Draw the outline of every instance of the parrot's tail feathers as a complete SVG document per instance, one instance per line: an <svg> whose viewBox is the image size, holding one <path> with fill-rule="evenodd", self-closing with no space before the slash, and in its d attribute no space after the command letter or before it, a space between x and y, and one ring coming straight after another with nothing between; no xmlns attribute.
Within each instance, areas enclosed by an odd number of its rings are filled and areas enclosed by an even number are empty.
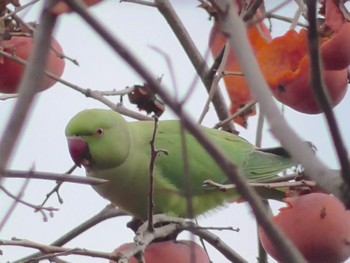
<svg viewBox="0 0 350 263"><path fill-rule="evenodd" d="M281 146L277 147L265 148L261 148L257 149L258 151L275 155L286 158L290 158L290 154L286 151L286 149Z"/></svg>
<svg viewBox="0 0 350 263"><path fill-rule="evenodd" d="M291 157L287 150L283 147L281 146L277 146L279 147L264 148L260 148L256 150L266 153L268 153L280 156L280 157L289 158ZM310 141L306 141L306 142L311 149L316 153L317 149L315 145L311 142Z"/></svg>
<svg viewBox="0 0 350 263"><path fill-rule="evenodd" d="M248 179L253 182L259 182L268 181L277 178L279 173L284 171L297 165L291 161L293 160L288 158L282 157L278 155L268 153L264 153L257 151L251 153L244 167L244 170Z"/></svg>

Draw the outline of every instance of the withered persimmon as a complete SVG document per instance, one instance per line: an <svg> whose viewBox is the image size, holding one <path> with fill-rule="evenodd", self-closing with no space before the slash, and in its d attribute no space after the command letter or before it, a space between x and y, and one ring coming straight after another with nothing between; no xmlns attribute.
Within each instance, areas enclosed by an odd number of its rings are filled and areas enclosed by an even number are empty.
<svg viewBox="0 0 350 263"><path fill-rule="evenodd" d="M279 214L273 218L273 222L280 228L299 250L309 263L338 263L343 262L350 257L350 211L346 210L342 202L335 197L324 193L311 193L295 197L286 198L286 202L288 207L280 209ZM260 234L260 239L266 251L277 261L281 262L281 257L264 230L260 226L259 230Z"/></svg>
<svg viewBox="0 0 350 263"><path fill-rule="evenodd" d="M144 254L146 262L155 263L161 263L165 262L170 263L211 263L208 256L203 248L194 242L190 241L165 241L163 242L159 242L151 243L146 249ZM135 243L128 243L124 244L115 250L115 253L119 253L124 252L135 247ZM138 261L135 257L131 257L128 263L137 263ZM115 263L115 261L110 261L110 263Z"/></svg>
<svg viewBox="0 0 350 263"><path fill-rule="evenodd" d="M65 3L61 1L56 4L51 11L53 13L57 15L59 15L65 13L71 13L72 11ZM103 0L84 0L85 5L90 6L96 5L97 4L101 2Z"/></svg>
<svg viewBox="0 0 350 263"><path fill-rule="evenodd" d="M0 92L5 93L16 93L24 72L25 66L9 58L5 58L0 55ZM20 37L14 36L8 40L4 40L0 42L0 46L3 50L11 55L15 56L27 62L30 55L34 46L32 37ZM51 73L58 77L62 76L65 66L65 60L57 54L63 54L62 48L58 42L52 37L51 44L51 48L49 52L47 65L46 66L46 70ZM46 76L45 75L40 91L47 89L52 86L56 83L56 81Z"/></svg>
<svg viewBox="0 0 350 263"><path fill-rule="evenodd" d="M237 74L235 75L226 75L224 78L225 84L231 103L231 113L234 114L241 108L247 104L253 101L249 86L245 78L242 74ZM264 46L271 41L271 35L266 25L262 22L248 27L247 32L249 40L255 53L256 53ZM214 58L218 56L227 42L227 38L220 30L220 21L215 21L215 22L210 34L209 44ZM242 71L235 54L233 50L230 49L225 67L225 72L243 73ZM247 118L252 115L255 115L255 107L251 111L242 116L238 116L234 121L244 127L246 127Z"/></svg>

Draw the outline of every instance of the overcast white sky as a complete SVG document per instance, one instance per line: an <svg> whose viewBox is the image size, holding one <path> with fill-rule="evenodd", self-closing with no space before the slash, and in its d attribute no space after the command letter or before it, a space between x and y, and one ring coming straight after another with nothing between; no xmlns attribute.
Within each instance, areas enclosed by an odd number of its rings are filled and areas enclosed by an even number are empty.
<svg viewBox="0 0 350 263"><path fill-rule="evenodd" d="M172 62L178 90L183 94L192 82L195 72L189 60L168 25L156 9L117 1L108 0L91 11L116 35L126 43L152 71L157 76L164 74L163 83L173 90L169 69L163 57L149 47L154 46L167 53ZM88 98L65 86L58 84L49 90L39 95L32 114L11 164L12 169L26 170L35 165L36 170L62 173L73 165L68 152L64 133L65 125L74 114L86 108L106 108L101 103ZM75 15L65 15L60 18L55 34L67 55L80 61L78 67L68 62L63 78L84 88L103 90L120 89L136 84L143 84L142 80L92 32L84 22ZM49 243L101 210L108 202L96 194L90 187L72 184L65 184L60 191L65 204L60 205L55 197L51 198L49 204L61 209L44 224L41 215L22 205L18 206L1 234L1 238L8 239L13 237L22 238L42 243ZM219 236L250 262L256 262L257 251L256 246L256 228L249 209L245 204L234 204L229 207L200 219L200 224L204 226L229 226L240 228L240 232L216 232ZM133 240L133 233L124 226L131 217L122 217L106 221L83 234L65 246L70 247L82 247L95 250L110 251L122 244ZM336 160L322 115L306 116L285 107L285 115L293 128L306 140L312 141L318 147L318 154L330 167L337 168ZM176 9L201 52L206 53L209 31L212 24L205 12L196 7L198 1L174 1ZM24 199L35 204L41 203L45 196L54 186L53 182L32 181L26 191ZM347 147L350 145L349 130L349 109L350 95L348 94L336 110ZM206 99L205 88L199 82L187 108L193 118L198 118ZM2 247L3 254L0 258L1 262L12 261L34 251L20 248ZM15 101L0 101L0 132L2 132ZM256 117L249 119L249 130L240 130L240 135L253 143L255 139ZM6 180L6 187L16 194L22 184L21 180ZM0 192L0 211L5 212L13 201ZM265 127L263 146L278 145ZM214 249L208 246L213 262L227 262L224 258ZM70 257L65 259L74 262L106 262L86 257ZM211 127L217 121L215 113L211 110L203 124ZM276 23L273 28L275 35L283 33L288 25L284 23ZM292 16L294 10L289 6L283 10L285 15ZM169 111L163 115L162 119L175 118ZM74 174L84 175L84 170L75 170ZM37 14L33 11L27 15L33 18ZM273 1L274 6L281 1Z"/></svg>

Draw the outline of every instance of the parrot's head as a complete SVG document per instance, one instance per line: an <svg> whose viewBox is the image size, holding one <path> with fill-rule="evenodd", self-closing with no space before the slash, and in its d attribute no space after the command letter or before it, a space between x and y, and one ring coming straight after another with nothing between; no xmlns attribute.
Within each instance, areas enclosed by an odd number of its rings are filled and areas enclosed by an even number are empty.
<svg viewBox="0 0 350 263"><path fill-rule="evenodd" d="M68 142L68 146L71 157L75 164L79 166L83 165L87 170L100 169L106 169L113 168L123 163L129 154L130 146L130 134L126 120L118 113L111 110L92 109L82 111L72 118L67 125L65 132Z"/></svg>

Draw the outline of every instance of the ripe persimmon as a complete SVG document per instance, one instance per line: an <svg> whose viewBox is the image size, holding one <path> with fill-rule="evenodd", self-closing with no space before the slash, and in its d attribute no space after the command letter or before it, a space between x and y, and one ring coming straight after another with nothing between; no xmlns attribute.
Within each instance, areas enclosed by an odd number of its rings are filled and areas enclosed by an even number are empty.
<svg viewBox="0 0 350 263"><path fill-rule="evenodd" d="M209 263L210 261L208 256L203 248L196 243L191 241L165 241L159 242L151 243L146 249L144 254L146 262L157 263L161 263L165 262L170 263ZM135 243L126 243L121 246L114 251L116 252L124 252L135 247ZM139 261L134 257L129 258L129 263L136 263ZM110 261L110 263L115 263L115 261Z"/></svg>
<svg viewBox="0 0 350 263"><path fill-rule="evenodd" d="M299 250L308 262L313 263L343 262L350 257L350 211L346 210L342 202L335 197L324 193L311 193L309 194L288 198L286 200L288 207L280 209L279 214L273 218L273 222L280 228ZM260 239L266 251L279 262L281 257L264 230L260 226L259 230L260 234Z"/></svg>
<svg viewBox="0 0 350 263"><path fill-rule="evenodd" d="M0 56L0 93L16 93L24 72L25 66L20 63L8 58ZM29 37L19 36L14 36L7 40L0 41L0 45L3 50L4 51L27 62L33 48L33 38ZM63 53L62 48L58 42L53 38L51 40L51 48L48 55L48 61L46 66L46 70L51 73L58 77L62 76L65 66L65 61L61 56ZM41 88L40 86L40 91L47 89L55 84L57 81L46 76L45 75Z"/></svg>

